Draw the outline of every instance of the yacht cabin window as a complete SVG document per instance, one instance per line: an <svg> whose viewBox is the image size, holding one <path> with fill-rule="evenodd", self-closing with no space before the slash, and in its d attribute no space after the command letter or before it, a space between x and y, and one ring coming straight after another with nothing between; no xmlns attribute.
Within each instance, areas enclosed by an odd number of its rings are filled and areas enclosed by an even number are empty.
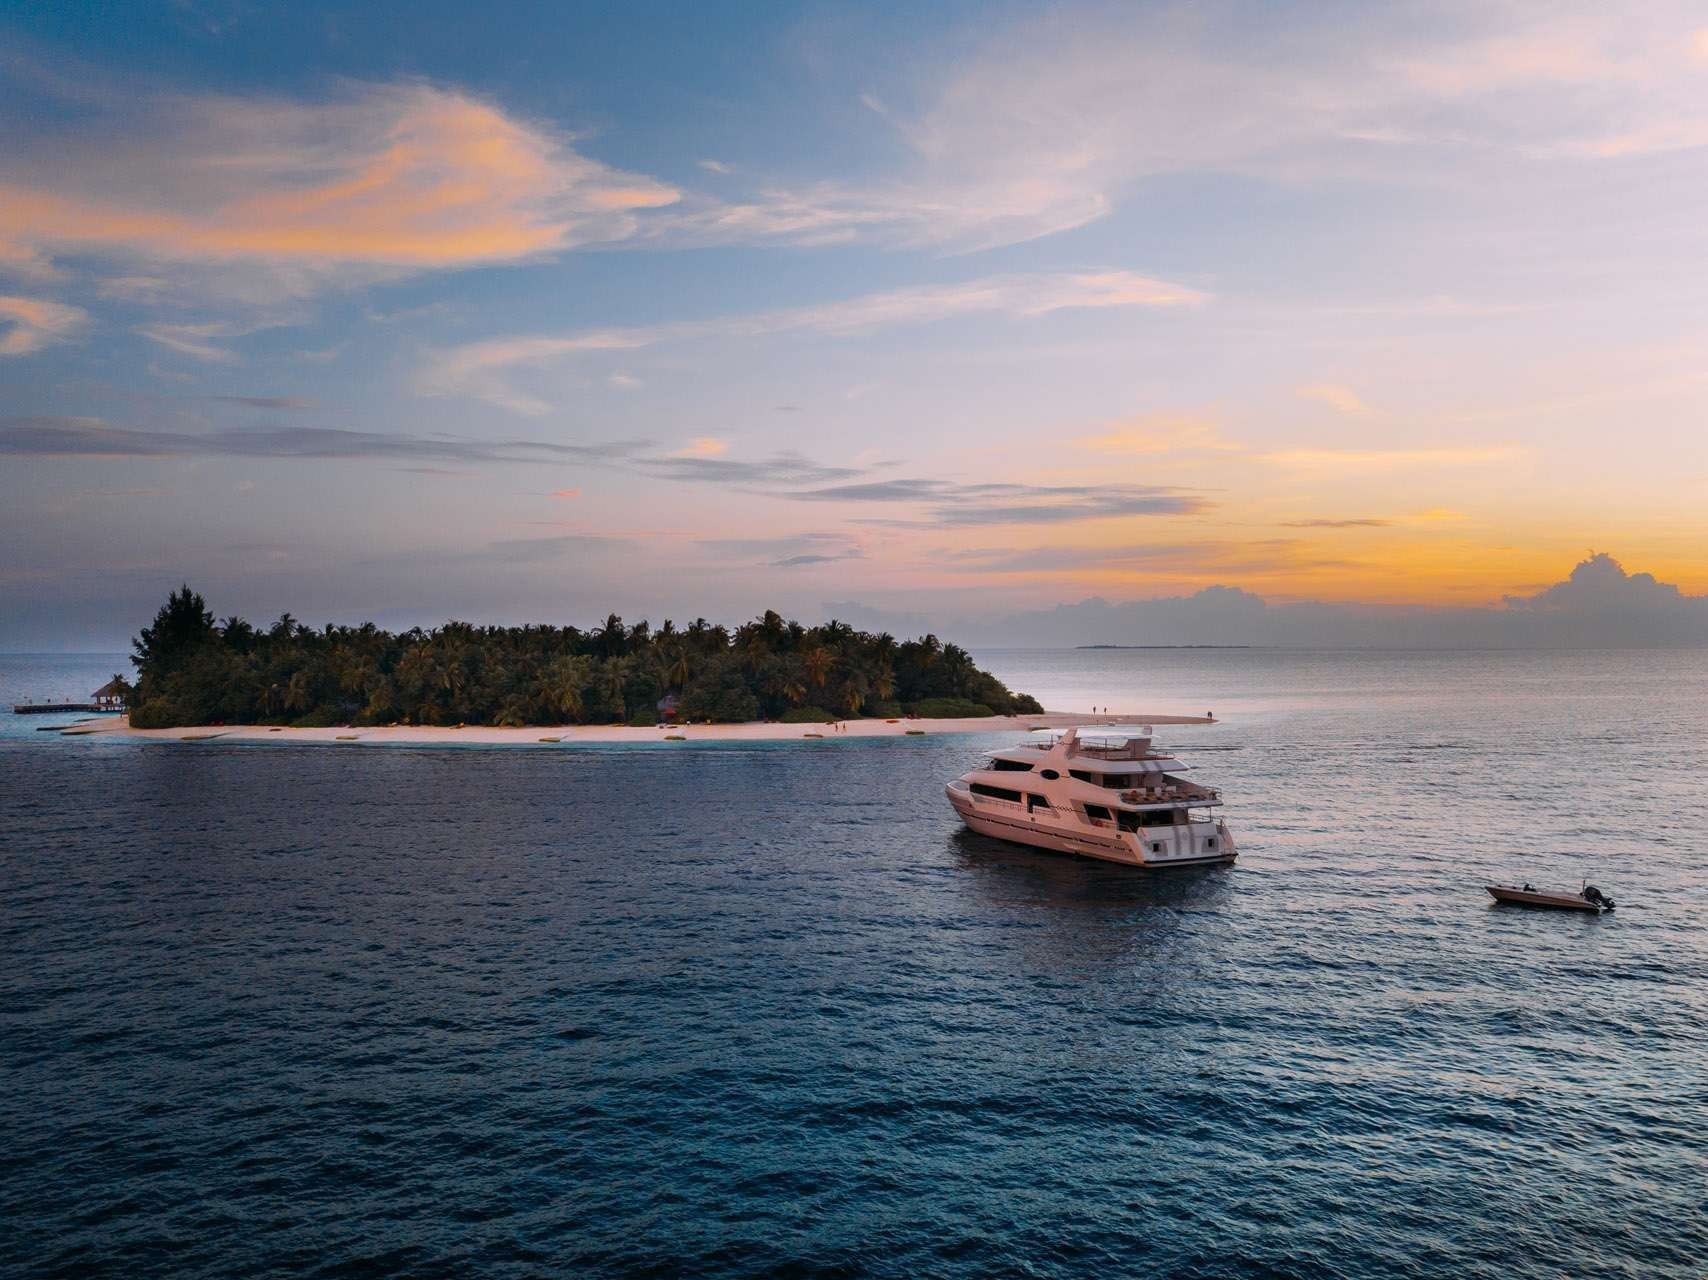
<svg viewBox="0 0 1708 1280"><path fill-rule="evenodd" d="M1143 774L1103 774L1080 770L1070 770L1070 777L1105 789L1118 790L1134 789L1140 787L1149 775Z"/></svg>

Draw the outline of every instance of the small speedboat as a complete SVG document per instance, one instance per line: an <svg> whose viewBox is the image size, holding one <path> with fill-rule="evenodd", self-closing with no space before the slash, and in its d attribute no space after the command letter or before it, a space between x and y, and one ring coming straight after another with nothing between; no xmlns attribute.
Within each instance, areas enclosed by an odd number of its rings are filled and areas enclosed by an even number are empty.
<svg viewBox="0 0 1708 1280"><path fill-rule="evenodd" d="M1527 883L1521 886L1489 884L1486 891L1499 903L1544 908L1583 911L1595 913L1614 910L1615 902L1593 886L1586 883L1578 893L1538 889Z"/></svg>

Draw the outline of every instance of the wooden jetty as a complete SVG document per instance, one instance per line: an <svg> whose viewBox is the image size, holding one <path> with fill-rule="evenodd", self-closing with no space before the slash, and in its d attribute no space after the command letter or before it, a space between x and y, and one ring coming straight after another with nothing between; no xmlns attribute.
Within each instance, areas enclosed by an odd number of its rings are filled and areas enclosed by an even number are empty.
<svg viewBox="0 0 1708 1280"><path fill-rule="evenodd" d="M130 691L120 676L115 675L111 681L90 695L87 701L78 702L64 701L15 704L12 711L16 715L51 714L60 713L105 713L122 711Z"/></svg>

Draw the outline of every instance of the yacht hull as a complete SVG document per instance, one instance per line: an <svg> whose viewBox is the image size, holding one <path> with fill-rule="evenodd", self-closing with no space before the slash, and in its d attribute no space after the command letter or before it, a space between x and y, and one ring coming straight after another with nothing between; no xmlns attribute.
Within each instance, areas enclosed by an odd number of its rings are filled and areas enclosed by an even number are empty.
<svg viewBox="0 0 1708 1280"><path fill-rule="evenodd" d="M952 805L968 829L978 834L1042 850L1103 860L1133 867L1150 869L1228 864L1236 860L1237 850L1223 828L1224 848L1213 855L1147 857L1127 842L1115 836L1106 836L1094 831L1064 831L994 813L980 812L972 803L951 789L948 794Z"/></svg>

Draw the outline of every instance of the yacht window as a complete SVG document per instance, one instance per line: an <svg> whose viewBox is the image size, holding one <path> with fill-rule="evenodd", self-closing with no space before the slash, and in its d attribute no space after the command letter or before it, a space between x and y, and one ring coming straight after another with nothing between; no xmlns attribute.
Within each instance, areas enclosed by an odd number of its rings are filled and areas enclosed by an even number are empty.
<svg viewBox="0 0 1708 1280"><path fill-rule="evenodd" d="M1053 769L1045 769L1040 771L1042 777L1047 780L1058 780L1060 776L1059 772Z"/></svg>
<svg viewBox="0 0 1708 1280"><path fill-rule="evenodd" d="M1136 832L1139 828L1139 813L1123 810L1117 812L1117 824L1121 831Z"/></svg>
<svg viewBox="0 0 1708 1280"><path fill-rule="evenodd" d="M993 760L990 767L995 771L1031 771L1035 766L1029 762L1021 762L998 758Z"/></svg>
<svg viewBox="0 0 1708 1280"><path fill-rule="evenodd" d="M1018 803L1022 797L1020 792L979 783L971 783L970 790L975 794L997 799Z"/></svg>
<svg viewBox="0 0 1708 1280"><path fill-rule="evenodd" d="M1033 794L1028 794L1027 799L1027 804L1028 812L1038 809L1050 810L1051 806L1045 797Z"/></svg>
<svg viewBox="0 0 1708 1280"><path fill-rule="evenodd" d="M1151 827L1171 826L1175 825L1174 810L1147 810L1142 812L1141 820L1144 826Z"/></svg>
<svg viewBox="0 0 1708 1280"><path fill-rule="evenodd" d="M1070 776L1075 779L1094 785L1100 785L1098 776L1087 771L1079 770L1070 770Z"/></svg>
<svg viewBox="0 0 1708 1280"><path fill-rule="evenodd" d="M1109 821L1111 817L1110 810L1104 806L1088 803L1084 805L1085 814L1089 818L1104 821Z"/></svg>

